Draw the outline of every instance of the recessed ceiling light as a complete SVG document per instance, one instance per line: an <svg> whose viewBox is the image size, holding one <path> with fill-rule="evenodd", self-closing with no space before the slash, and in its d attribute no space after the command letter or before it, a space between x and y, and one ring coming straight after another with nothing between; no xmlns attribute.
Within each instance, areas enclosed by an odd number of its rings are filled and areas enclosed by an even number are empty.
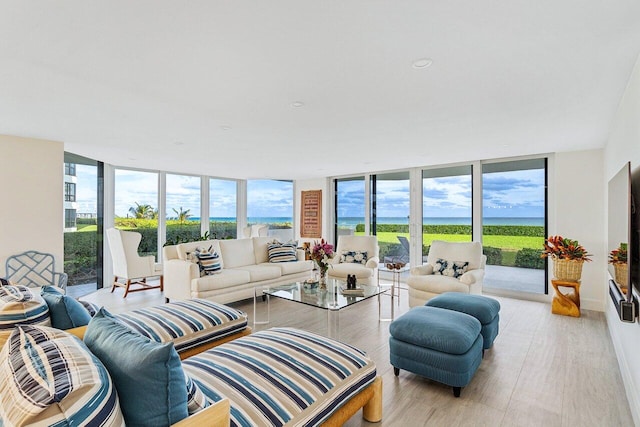
<svg viewBox="0 0 640 427"><path fill-rule="evenodd" d="M296 101L291 104L292 106L297 108L299 107L303 107L304 105L304 103L300 101Z"/></svg>
<svg viewBox="0 0 640 427"><path fill-rule="evenodd" d="M433 60L430 58L422 58L415 60L412 65L413 68L418 69L422 69L430 67L433 63Z"/></svg>
<svg viewBox="0 0 640 427"><path fill-rule="evenodd" d="M224 125L220 127L223 131L226 131L231 130L231 126Z"/></svg>

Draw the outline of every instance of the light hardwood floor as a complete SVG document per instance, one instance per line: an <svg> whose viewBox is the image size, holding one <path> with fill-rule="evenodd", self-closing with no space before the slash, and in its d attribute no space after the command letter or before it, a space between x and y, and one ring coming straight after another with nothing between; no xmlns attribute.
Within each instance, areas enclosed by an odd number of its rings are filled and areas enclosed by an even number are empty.
<svg viewBox="0 0 640 427"><path fill-rule="evenodd" d="M384 426L634 426L603 312L584 311L579 319L550 314L550 304L495 297L501 303L500 331L492 349L487 351L479 369L469 385L463 389L460 398L454 399L451 388L403 371L396 378L389 363L388 334L389 322L378 322L378 303L374 298L340 311L340 339L364 350L375 360L379 374L383 377L383 423L373 424L365 422L359 414L350 419L346 426L376 425ZM312 307L271 298L271 323L257 330L272 326L290 326L327 334L327 312ZM165 302L163 296L156 290L134 293L123 299L121 288L112 293L105 289L81 298L103 305L114 313ZM242 301L231 305L248 313L251 321L253 310L253 301ZM406 291L402 291L395 317L408 310ZM383 298L383 308L388 310L389 298ZM262 310L266 306L260 302L258 308Z"/></svg>

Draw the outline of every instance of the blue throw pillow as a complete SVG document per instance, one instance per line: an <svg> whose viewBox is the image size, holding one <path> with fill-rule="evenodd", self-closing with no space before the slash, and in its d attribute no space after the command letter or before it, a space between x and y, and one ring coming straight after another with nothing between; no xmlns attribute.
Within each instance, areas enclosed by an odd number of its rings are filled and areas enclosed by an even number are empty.
<svg viewBox="0 0 640 427"><path fill-rule="evenodd" d="M54 328L61 329L69 329L87 325L92 318L86 308L78 301L70 297L59 292L56 288L49 286L44 286L41 291L41 295L47 304L49 309L49 313L51 318L51 323Z"/></svg>
<svg viewBox="0 0 640 427"><path fill-rule="evenodd" d="M172 343L160 344L138 334L130 329L105 310L101 308L91 320L84 336L84 341L92 352L102 361L112 378L118 393L121 407L127 426L168 426L188 417L186 380L179 357Z"/></svg>

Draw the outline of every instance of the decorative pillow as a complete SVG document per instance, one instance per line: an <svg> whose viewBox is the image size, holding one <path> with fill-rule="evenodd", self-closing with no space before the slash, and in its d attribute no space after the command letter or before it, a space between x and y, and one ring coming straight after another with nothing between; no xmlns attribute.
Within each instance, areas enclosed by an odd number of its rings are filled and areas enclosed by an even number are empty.
<svg viewBox="0 0 640 427"><path fill-rule="evenodd" d="M457 278L463 275L467 270L470 262L464 261L449 261L442 259L438 259L435 264L433 270L433 274L447 276Z"/></svg>
<svg viewBox="0 0 640 427"><path fill-rule="evenodd" d="M340 263L358 263L364 265L366 264L368 257L368 251L352 251L348 250L346 251L342 251L340 258Z"/></svg>
<svg viewBox="0 0 640 427"><path fill-rule="evenodd" d="M222 269L221 267L221 263L219 254L215 251L211 252L212 246L207 249L200 249L196 250L195 254L197 258L199 263L200 269L202 275L210 275L220 273Z"/></svg>
<svg viewBox="0 0 640 427"><path fill-rule="evenodd" d="M267 245L269 263L290 262L297 261L297 256L296 252L297 246L297 242L280 243L277 241L272 242Z"/></svg>
<svg viewBox="0 0 640 427"><path fill-rule="evenodd" d="M11 286L16 284L12 282L7 279L3 278L0 278L0 286Z"/></svg>
<svg viewBox="0 0 640 427"><path fill-rule="evenodd" d="M188 411L189 415L192 415L207 407L211 405L212 403L202 391L198 385L189 375L185 373L186 386L187 392L187 401Z"/></svg>
<svg viewBox="0 0 640 427"><path fill-rule="evenodd" d="M59 292L56 288L49 286L43 286L41 290L41 295L48 305L52 327L59 329L69 329L87 325L92 317L83 304L72 298Z"/></svg>
<svg viewBox="0 0 640 427"><path fill-rule="evenodd" d="M457 278L463 275L467 270L469 265L469 261L450 261L449 264L449 268L446 270L452 272L452 277Z"/></svg>
<svg viewBox="0 0 640 427"><path fill-rule="evenodd" d="M123 426L124 421L114 385L106 369L99 359L93 355L79 339L63 331L43 326L24 325L15 328L0 354L0 418L4 425L48 425L71 426L89 425L104 426Z"/></svg>
<svg viewBox="0 0 640 427"><path fill-rule="evenodd" d="M160 344L138 334L120 322L102 307L89 323L83 340L92 352L103 362L115 384L119 397L126 424L135 426L148 425L172 425L188 416L186 382L179 357L172 343Z"/></svg>
<svg viewBox="0 0 640 427"><path fill-rule="evenodd" d="M47 304L40 295L34 293L32 289L21 285L13 286L0 286L0 331L13 329L15 325L22 324L31 324L36 325L51 326L49 311Z"/></svg>
<svg viewBox="0 0 640 427"><path fill-rule="evenodd" d="M433 267L433 274L436 275L444 275L444 273L448 266L448 261L447 261L443 259L437 259L436 262Z"/></svg>
<svg viewBox="0 0 640 427"><path fill-rule="evenodd" d="M82 304L88 312L91 317L92 317L99 311L100 307L98 305L88 301L78 300L78 302Z"/></svg>

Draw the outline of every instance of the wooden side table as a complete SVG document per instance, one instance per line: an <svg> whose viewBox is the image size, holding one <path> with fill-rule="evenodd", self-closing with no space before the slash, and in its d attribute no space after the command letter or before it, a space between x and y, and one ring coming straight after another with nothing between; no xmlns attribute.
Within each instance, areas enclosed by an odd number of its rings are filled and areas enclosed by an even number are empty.
<svg viewBox="0 0 640 427"><path fill-rule="evenodd" d="M555 292L552 302L552 313L557 314L575 317L580 317L580 296L579 292L580 286L580 281L570 281L554 279L551 282ZM573 289L567 293L562 293L560 289L561 287L568 288Z"/></svg>

